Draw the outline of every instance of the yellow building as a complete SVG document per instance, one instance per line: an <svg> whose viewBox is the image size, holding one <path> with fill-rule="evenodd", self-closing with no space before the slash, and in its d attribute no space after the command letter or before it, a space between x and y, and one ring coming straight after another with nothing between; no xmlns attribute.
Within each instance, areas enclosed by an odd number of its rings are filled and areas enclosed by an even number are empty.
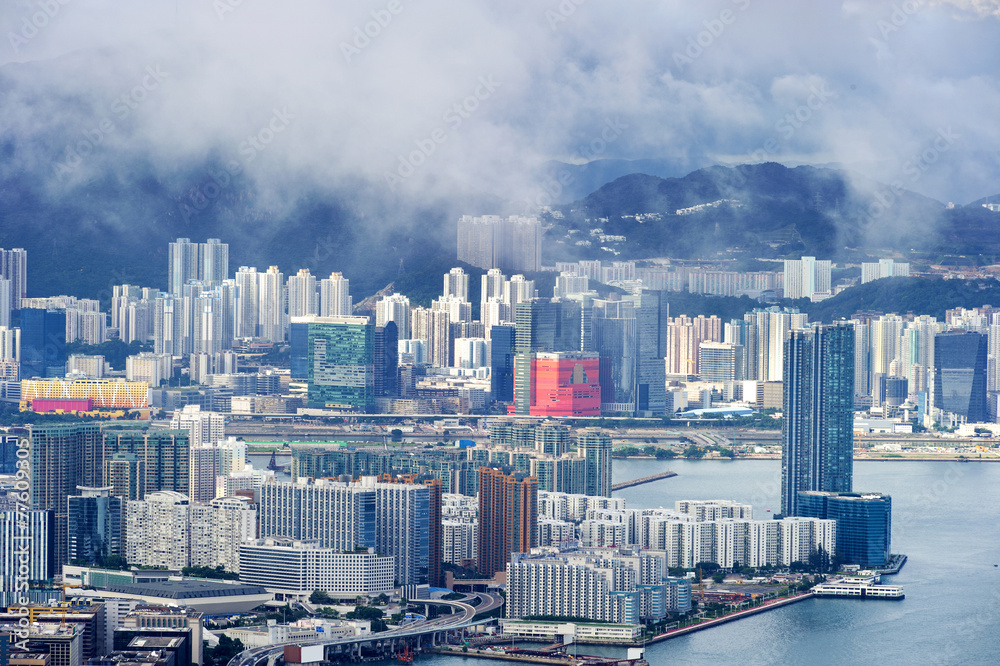
<svg viewBox="0 0 1000 666"><path fill-rule="evenodd" d="M47 380L22 380L20 408L23 411L31 409L32 401L36 399L61 400L92 400L94 410L142 409L149 407L149 384L145 382L130 382L119 379L90 379L70 380L51 379Z"/></svg>

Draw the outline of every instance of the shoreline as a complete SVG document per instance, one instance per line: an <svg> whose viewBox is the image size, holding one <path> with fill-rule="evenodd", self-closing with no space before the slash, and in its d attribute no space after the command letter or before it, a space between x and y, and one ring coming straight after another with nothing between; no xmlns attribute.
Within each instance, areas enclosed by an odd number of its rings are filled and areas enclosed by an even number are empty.
<svg viewBox="0 0 1000 666"><path fill-rule="evenodd" d="M811 598L815 596L813 592L808 591L797 595L778 599L767 602L763 605L747 609L702 622L698 624L672 630L655 636L648 640L647 643L655 643L660 642L706 629L756 614L776 609Z"/></svg>

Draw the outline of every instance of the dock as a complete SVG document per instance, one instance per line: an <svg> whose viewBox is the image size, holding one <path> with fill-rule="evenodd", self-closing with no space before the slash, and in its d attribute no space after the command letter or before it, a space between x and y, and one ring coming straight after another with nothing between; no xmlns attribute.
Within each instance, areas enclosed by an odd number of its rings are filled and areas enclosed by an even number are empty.
<svg viewBox="0 0 1000 666"><path fill-rule="evenodd" d="M638 478L627 481L612 484L612 491L615 491L644 484L675 476L678 475L669 469L665 472Z"/></svg>

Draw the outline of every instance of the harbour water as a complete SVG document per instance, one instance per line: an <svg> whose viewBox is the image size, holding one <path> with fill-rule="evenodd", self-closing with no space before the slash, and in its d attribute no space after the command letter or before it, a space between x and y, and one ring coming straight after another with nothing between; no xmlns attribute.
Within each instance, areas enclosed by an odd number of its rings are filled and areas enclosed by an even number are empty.
<svg viewBox="0 0 1000 666"><path fill-rule="evenodd" d="M893 497L893 550L910 556L901 573L885 578L886 583L904 586L906 598L900 601L837 599L813 599L647 647L647 659L651 665L716 663L765 664L1000 664L1000 568L993 566L1000 563L1000 464L908 461L872 462L855 462L855 490L887 492ZM615 493L627 499L630 507L672 507L675 500L721 498L753 503L756 517L767 517L779 509L780 461L663 461L615 460L613 475L615 483L672 469L678 476ZM482 659L433 655L419 657L419 663L431 666L484 666L498 662ZM624 649L579 645L580 653L624 656Z"/></svg>

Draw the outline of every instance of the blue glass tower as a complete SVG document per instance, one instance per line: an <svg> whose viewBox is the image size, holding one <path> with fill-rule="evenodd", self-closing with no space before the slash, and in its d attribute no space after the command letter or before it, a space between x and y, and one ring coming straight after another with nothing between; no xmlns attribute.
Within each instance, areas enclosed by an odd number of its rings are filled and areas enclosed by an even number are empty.
<svg viewBox="0 0 1000 666"><path fill-rule="evenodd" d="M812 330L794 330L789 333L784 346L782 455L782 514L790 516L798 515L798 491L851 492L853 472L854 327L847 322L828 326L814 326Z"/></svg>
<svg viewBox="0 0 1000 666"><path fill-rule="evenodd" d="M878 493L844 493L805 491L798 493L798 516L835 520L837 525L836 540L836 555L842 562L867 567L881 567L886 565L891 557L891 497Z"/></svg>

